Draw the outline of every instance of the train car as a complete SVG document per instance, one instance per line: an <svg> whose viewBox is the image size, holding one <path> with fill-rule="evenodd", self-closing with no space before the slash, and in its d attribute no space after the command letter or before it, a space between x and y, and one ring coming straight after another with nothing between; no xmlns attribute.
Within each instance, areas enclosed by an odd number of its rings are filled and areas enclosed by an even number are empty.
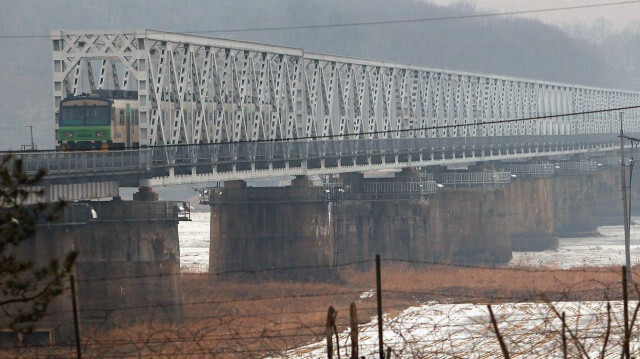
<svg viewBox="0 0 640 359"><path fill-rule="evenodd" d="M66 150L80 149L85 150L95 149L106 150L132 148L139 148L139 117L137 91L111 90L96 90L91 94L69 97L61 101L59 110L57 139L59 149Z"/></svg>

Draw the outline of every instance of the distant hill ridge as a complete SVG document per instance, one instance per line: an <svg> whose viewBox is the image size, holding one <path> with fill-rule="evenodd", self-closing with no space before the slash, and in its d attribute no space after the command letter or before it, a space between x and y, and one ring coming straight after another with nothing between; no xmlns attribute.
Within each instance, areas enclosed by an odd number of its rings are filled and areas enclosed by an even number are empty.
<svg viewBox="0 0 640 359"><path fill-rule="evenodd" d="M630 89L636 88L640 78L636 62L640 55L640 36L638 32L615 35L602 34L598 44L570 37L560 29L537 21L511 17L491 18L314 29L221 33L199 33L206 36L230 38L302 48L306 51L390 61L409 64L465 71L499 74L584 85ZM179 32L340 23L440 17L472 14L475 10L468 6L442 7L420 1L352 0L301 1L289 0L257 1L220 1L198 0L178 2L163 0L89 2L81 0L35 1L6 0L2 5L13 10L0 13L1 34L48 34L51 29L124 29L147 28ZM0 123L3 133L2 149L15 149L28 140L27 124L36 125L35 138L41 149L54 147L51 88L51 44L48 38L1 39L4 51L0 53ZM47 14L38 18L17 16L11 14Z"/></svg>

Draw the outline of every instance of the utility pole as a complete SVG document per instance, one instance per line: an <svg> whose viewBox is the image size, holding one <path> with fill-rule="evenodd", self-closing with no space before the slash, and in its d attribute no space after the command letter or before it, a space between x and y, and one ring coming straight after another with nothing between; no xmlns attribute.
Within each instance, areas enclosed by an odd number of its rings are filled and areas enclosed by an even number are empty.
<svg viewBox="0 0 640 359"><path fill-rule="evenodd" d="M31 150L35 150L36 149L33 138L33 126L31 125L26 126L30 128L31 147Z"/></svg>
<svg viewBox="0 0 640 359"><path fill-rule="evenodd" d="M628 281L632 282L630 251L630 229L629 210L627 204L628 199L627 198L626 175L625 165L624 150L623 116L623 112L620 112L620 130L621 176L621 177L624 223L625 243L625 254L626 272Z"/></svg>
<svg viewBox="0 0 640 359"><path fill-rule="evenodd" d="M32 125L28 125L24 127L26 127L30 128L30 137L31 141L30 144L25 144L21 145L21 151L25 151L29 150L33 151L37 150L37 147L34 142L33 135L33 127Z"/></svg>

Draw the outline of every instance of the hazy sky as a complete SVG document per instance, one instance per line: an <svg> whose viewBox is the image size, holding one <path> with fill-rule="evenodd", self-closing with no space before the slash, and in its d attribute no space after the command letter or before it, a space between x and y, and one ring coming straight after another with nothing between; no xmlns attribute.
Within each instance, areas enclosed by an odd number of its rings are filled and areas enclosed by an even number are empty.
<svg viewBox="0 0 640 359"><path fill-rule="evenodd" d="M562 27L569 26L573 26L582 23L587 24L591 24L600 18L608 20L616 31L620 31L625 27L633 23L640 23L640 2L629 4L612 5L604 7L558 11L523 15L518 15L537 19L547 23L558 25ZM467 3L473 5L478 9L485 12L506 11L516 11L573 6L619 2L624 0L422 0L441 5L449 5L457 3Z"/></svg>

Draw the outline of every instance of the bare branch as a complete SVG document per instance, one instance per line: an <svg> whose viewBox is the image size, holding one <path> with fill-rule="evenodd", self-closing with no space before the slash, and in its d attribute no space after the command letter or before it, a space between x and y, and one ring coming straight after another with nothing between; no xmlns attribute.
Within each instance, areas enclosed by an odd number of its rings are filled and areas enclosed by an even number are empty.
<svg viewBox="0 0 640 359"><path fill-rule="evenodd" d="M487 305L488 310L490 315L492 324L494 329L494 331L499 342L503 356L505 359L509 359L510 358L508 350L503 338L501 334L500 333L491 305Z"/></svg>

